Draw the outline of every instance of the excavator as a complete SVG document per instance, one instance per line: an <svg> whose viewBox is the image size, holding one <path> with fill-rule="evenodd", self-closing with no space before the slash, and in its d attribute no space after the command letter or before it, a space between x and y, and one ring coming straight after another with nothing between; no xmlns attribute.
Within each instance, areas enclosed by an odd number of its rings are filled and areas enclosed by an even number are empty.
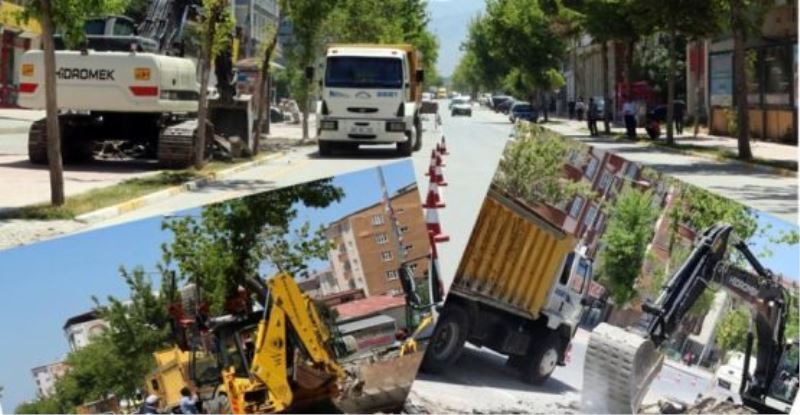
<svg viewBox="0 0 800 415"><path fill-rule="evenodd" d="M139 158L156 159L165 168L183 168L192 164L195 156L195 134L198 129L199 93L196 63L184 55L184 30L201 5L200 0L154 0L150 4L143 20L139 23L123 16L99 16L86 21L84 31L86 40L79 50L68 50L60 34L54 37L56 48L56 83L63 158L65 163L92 160L97 153L116 155L120 153ZM215 145L215 132L227 137L237 136L246 143L250 139L252 111L248 100L234 98L232 55L227 52L215 60L220 99L210 100L204 152L207 157ZM21 60L18 104L23 108L46 109L44 58L42 50L26 51ZM28 151L30 162L38 164L48 163L46 118L33 123L29 132Z"/></svg>
<svg viewBox="0 0 800 415"><path fill-rule="evenodd" d="M228 300L228 308L234 312L222 316L208 317L200 311L187 319L182 309L170 311L177 320L182 322L177 336L180 348L190 353L189 378L197 390L204 405L216 405L211 410L215 413L273 413L325 407L338 395L339 387L345 376L345 371L336 361L337 351L345 348L329 330L312 299L303 293L290 275L283 273L264 281L257 278L246 279L247 290ZM253 307L249 297L255 295L259 307Z"/></svg>
<svg viewBox="0 0 800 415"><path fill-rule="evenodd" d="M675 333L684 317L703 292L713 286L719 286L749 305L753 317L747 337L741 387L739 391L743 405L749 409L764 413L788 412L796 395L798 386L798 346L796 340L786 342L784 331L790 309L789 294L772 273L762 265L744 242L736 237L732 226L725 224L715 224L702 233L689 256L670 278L654 302L647 302L641 306L646 316L638 327L625 329L602 323L591 334L587 348L584 367L582 409L593 413L638 413L640 405L650 385L662 368L664 357L658 348ZM732 258L731 246L739 252L752 271L741 267ZM754 372L749 366L752 354L756 362Z"/></svg>

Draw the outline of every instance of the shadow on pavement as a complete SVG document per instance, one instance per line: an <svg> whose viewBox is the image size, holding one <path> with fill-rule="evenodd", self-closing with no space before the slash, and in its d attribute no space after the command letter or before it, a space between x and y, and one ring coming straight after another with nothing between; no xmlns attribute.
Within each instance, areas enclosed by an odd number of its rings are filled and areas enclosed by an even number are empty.
<svg viewBox="0 0 800 415"><path fill-rule="evenodd" d="M366 159L393 159L400 160L408 158L403 156L402 156L393 148L370 148L370 146L365 146L358 150L335 150L332 155L324 157L320 155L318 151L308 154L308 158L311 159L326 160L324 159L337 160Z"/></svg>
<svg viewBox="0 0 800 415"><path fill-rule="evenodd" d="M528 384L519 379L518 372L506 366L506 357L470 348L465 348L462 354L446 373L439 375L433 375L420 372L417 379L477 387L485 387L510 390L516 390L526 392L539 392L551 394L563 394L569 392L576 392L576 389L552 377L540 386Z"/></svg>

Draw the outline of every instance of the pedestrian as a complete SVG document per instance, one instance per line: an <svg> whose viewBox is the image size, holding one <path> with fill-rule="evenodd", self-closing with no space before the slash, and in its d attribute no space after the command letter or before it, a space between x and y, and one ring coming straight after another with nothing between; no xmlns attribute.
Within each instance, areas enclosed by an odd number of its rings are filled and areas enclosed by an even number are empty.
<svg viewBox="0 0 800 415"><path fill-rule="evenodd" d="M181 398L179 404L181 413L186 414L198 414L199 412L197 404L199 400L196 394L192 393L192 391L187 387L183 387L180 391L182 397Z"/></svg>
<svg viewBox="0 0 800 415"><path fill-rule="evenodd" d="M683 130L685 114L685 104L683 101L675 100L673 108L673 115L675 128L677 135L683 135Z"/></svg>
<svg viewBox="0 0 800 415"><path fill-rule="evenodd" d="M583 116L585 109L585 105L582 97L579 97L575 105L575 109L577 118L579 121L583 121Z"/></svg>
<svg viewBox="0 0 800 415"><path fill-rule="evenodd" d="M597 128L597 121L599 117L599 110L595 101L592 96L589 100L587 111L587 118L590 135L594 137L599 135L599 132Z"/></svg>
<svg viewBox="0 0 800 415"><path fill-rule="evenodd" d="M568 116L570 120L574 119L575 115L576 103L574 100L570 100L567 105L568 105Z"/></svg>
<svg viewBox="0 0 800 415"><path fill-rule="evenodd" d="M623 96L624 102L622 110L624 118L626 129L627 136L632 139L636 139L636 126L637 122L636 115L637 111L635 103L627 96Z"/></svg>
<svg viewBox="0 0 800 415"><path fill-rule="evenodd" d="M139 411L140 414L158 414L158 403L160 399L158 396L150 394L145 400Z"/></svg>
<svg viewBox="0 0 800 415"><path fill-rule="evenodd" d="M612 107L613 109L612 100L606 96L603 108L604 132L607 136L611 134L610 125L612 118Z"/></svg>

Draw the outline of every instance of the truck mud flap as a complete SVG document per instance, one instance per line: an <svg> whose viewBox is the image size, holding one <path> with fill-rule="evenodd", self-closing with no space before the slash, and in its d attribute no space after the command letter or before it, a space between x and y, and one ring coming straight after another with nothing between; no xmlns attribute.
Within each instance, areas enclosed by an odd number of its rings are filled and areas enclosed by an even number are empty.
<svg viewBox="0 0 800 415"><path fill-rule="evenodd" d="M584 366L581 410L590 413L607 413L611 414L630 413L638 413L639 407L653 380L660 371L665 357L658 351L653 342L634 332L603 323L594 329L588 342Z"/></svg>
<svg viewBox="0 0 800 415"><path fill-rule="evenodd" d="M342 391L340 397L333 402L339 409L346 413L359 413L392 412L400 411L404 405L422 360L425 351L423 351L378 361L359 363L351 370L355 377Z"/></svg>

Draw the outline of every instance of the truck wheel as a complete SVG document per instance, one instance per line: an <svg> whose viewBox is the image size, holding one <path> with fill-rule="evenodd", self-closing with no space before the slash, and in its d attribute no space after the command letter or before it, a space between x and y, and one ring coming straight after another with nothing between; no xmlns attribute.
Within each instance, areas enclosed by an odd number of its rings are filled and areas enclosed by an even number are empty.
<svg viewBox="0 0 800 415"><path fill-rule="evenodd" d="M320 156L325 157L332 155L332 144L329 142L324 141L320 141L318 142L319 154Z"/></svg>
<svg viewBox="0 0 800 415"><path fill-rule="evenodd" d="M420 119L416 117L415 122L415 126L416 140L413 147L413 151L417 151L421 150L422 147L423 133L422 123Z"/></svg>
<svg viewBox="0 0 800 415"><path fill-rule="evenodd" d="M412 129L412 131L407 131L406 134L407 139L405 142L397 143L397 150L401 156L406 157L411 156L413 151L414 144L416 133L413 131L416 129Z"/></svg>
<svg viewBox="0 0 800 415"><path fill-rule="evenodd" d="M461 307L456 305L450 305L445 307L444 312L437 323L434 333L427 346L421 369L429 373L440 373L446 370L460 356L467 338L469 327L469 320L467 312Z"/></svg>
<svg viewBox="0 0 800 415"><path fill-rule="evenodd" d="M562 347L560 337L555 333L549 333L531 346L526 358L519 367L523 381L537 385L543 384L551 375L558 363Z"/></svg>

